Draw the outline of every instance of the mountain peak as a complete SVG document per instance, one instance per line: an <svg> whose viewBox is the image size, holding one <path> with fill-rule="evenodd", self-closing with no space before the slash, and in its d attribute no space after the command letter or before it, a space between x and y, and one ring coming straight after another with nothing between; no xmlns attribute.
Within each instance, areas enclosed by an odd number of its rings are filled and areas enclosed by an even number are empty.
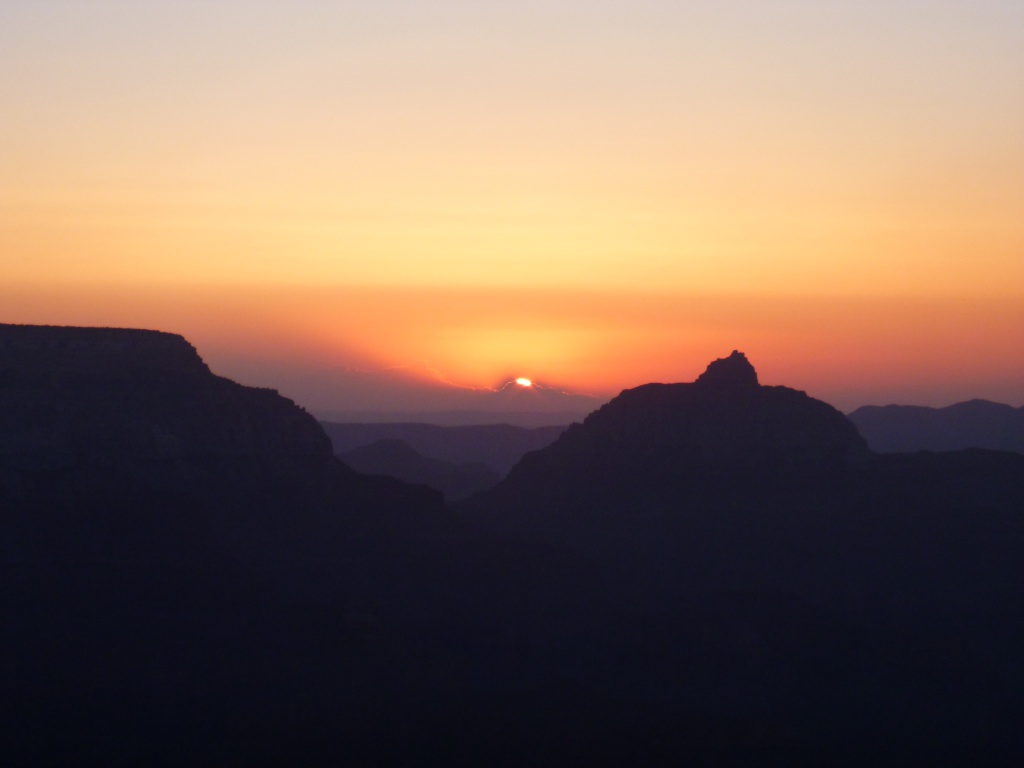
<svg viewBox="0 0 1024 768"><path fill-rule="evenodd" d="M746 387L755 387L759 385L756 370L742 352L735 350L727 357L717 359L709 364L705 372L698 377L696 383L713 386Z"/></svg>
<svg viewBox="0 0 1024 768"><path fill-rule="evenodd" d="M683 477L699 483L712 476L793 476L842 471L867 459L868 448L852 423L832 406L786 386L759 386L756 372L744 354L736 350L728 357L713 361L695 383L649 384L625 390L578 425L571 426L552 446L524 457L507 478L507 484L531 482L542 486L539 475L550 470L588 478L607 476L638 486L653 483L678 484Z"/></svg>

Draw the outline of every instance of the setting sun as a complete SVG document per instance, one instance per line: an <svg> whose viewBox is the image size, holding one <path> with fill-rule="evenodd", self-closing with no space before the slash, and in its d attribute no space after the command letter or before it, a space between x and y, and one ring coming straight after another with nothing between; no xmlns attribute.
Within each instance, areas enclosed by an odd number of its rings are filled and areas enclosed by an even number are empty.
<svg viewBox="0 0 1024 768"><path fill-rule="evenodd" d="M532 381L528 378L521 378L516 379L515 383L523 387L528 388L532 386Z"/></svg>

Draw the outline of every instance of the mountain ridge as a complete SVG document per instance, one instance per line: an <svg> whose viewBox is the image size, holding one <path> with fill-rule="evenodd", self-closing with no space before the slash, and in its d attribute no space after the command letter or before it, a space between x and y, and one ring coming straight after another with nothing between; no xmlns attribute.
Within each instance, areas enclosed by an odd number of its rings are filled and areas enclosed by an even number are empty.
<svg viewBox="0 0 1024 768"><path fill-rule="evenodd" d="M406 483L426 485L442 492L447 501L459 501L496 484L502 478L498 471L481 462L468 462L454 463L424 456L403 441L395 438L387 438L337 454L347 465L362 473L392 476Z"/></svg>
<svg viewBox="0 0 1024 768"><path fill-rule="evenodd" d="M504 476L524 454L550 444L566 429L567 425L528 427L509 424L490 424L447 426L417 422L373 423L350 423L320 422L331 439L336 453L340 454L385 439L397 439L403 441L425 457L438 459L455 464L479 460Z"/></svg>
<svg viewBox="0 0 1024 768"><path fill-rule="evenodd" d="M924 450L939 451L959 450L969 448L986 448L1024 453L1024 407L1016 408L1009 405L981 399L972 399L941 408L901 405L863 406L850 413L849 417L858 427L873 450L886 453Z"/></svg>
<svg viewBox="0 0 1024 768"><path fill-rule="evenodd" d="M708 371L692 383L648 384L625 390L578 424L573 424L551 446L528 455L511 471L505 485L517 483L526 471L541 471L547 462L555 472L565 470L566 461L576 460L574 474L592 473L596 479L629 472L645 477L745 471L764 472L802 471L812 467L818 471L835 471L864 461L870 452L853 424L836 409L795 389L759 385L753 368L742 354L736 351L730 357L710 363Z"/></svg>
<svg viewBox="0 0 1024 768"><path fill-rule="evenodd" d="M327 547L331 541L341 546L342 530L377 507L392 514L405 507L423 508L425 516L442 514L440 494L390 479L363 477L334 458L330 440L310 414L273 390L247 387L213 374L188 342L178 335L146 330L0 325L0 499L7 499L7 519L18 523L7 528L6 549L24 558L51 548L69 558L77 551L92 557L180 557L188 555L281 559ZM292 515L270 517L266 513L291 495L297 497ZM347 507L348 517L330 513Z"/></svg>
<svg viewBox="0 0 1024 768"><path fill-rule="evenodd" d="M8 762L403 764L672 764L693 759L708 765L1020 764L1024 751L1019 725L1024 717L1024 455L986 450L876 455L842 413L793 389L762 385L740 352L714 362L696 383L644 385L627 391L543 448L526 454L502 483L460 504L442 507L440 494L387 478L360 475L332 457L324 432L290 401L197 371L193 355L174 340L183 363L105 368L87 376L89 354L71 364L0 365L0 574L0 642L6 667L0 683L6 725L0 743ZM57 451L58 461L19 460L22 447L66 446L71 435L100 435L101 451ZM151 445L155 424L178 438L171 448Z"/></svg>

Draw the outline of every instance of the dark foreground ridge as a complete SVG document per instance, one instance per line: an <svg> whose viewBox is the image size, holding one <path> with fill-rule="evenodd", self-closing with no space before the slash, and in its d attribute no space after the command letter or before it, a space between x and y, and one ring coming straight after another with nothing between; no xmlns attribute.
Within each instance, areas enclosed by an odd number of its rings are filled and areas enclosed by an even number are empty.
<svg viewBox="0 0 1024 768"><path fill-rule="evenodd" d="M666 765L1020 764L1024 750L1024 456L989 451L889 456L874 455L845 416L798 391L763 385L740 352L716 362L693 384L650 384L628 390L541 450L527 454L500 485L449 511L429 489L358 474L331 456L329 439L306 412L274 392L244 387L213 375L183 338L156 332L0 326L0 699L4 764L51 764Z"/></svg>

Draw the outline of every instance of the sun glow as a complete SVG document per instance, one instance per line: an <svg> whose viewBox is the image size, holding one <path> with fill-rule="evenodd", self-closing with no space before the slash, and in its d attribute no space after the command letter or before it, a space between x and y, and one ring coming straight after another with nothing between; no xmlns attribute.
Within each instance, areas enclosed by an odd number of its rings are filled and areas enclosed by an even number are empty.
<svg viewBox="0 0 1024 768"><path fill-rule="evenodd" d="M515 383L520 386L526 388L532 387L532 381L528 378L521 377L516 379Z"/></svg>

